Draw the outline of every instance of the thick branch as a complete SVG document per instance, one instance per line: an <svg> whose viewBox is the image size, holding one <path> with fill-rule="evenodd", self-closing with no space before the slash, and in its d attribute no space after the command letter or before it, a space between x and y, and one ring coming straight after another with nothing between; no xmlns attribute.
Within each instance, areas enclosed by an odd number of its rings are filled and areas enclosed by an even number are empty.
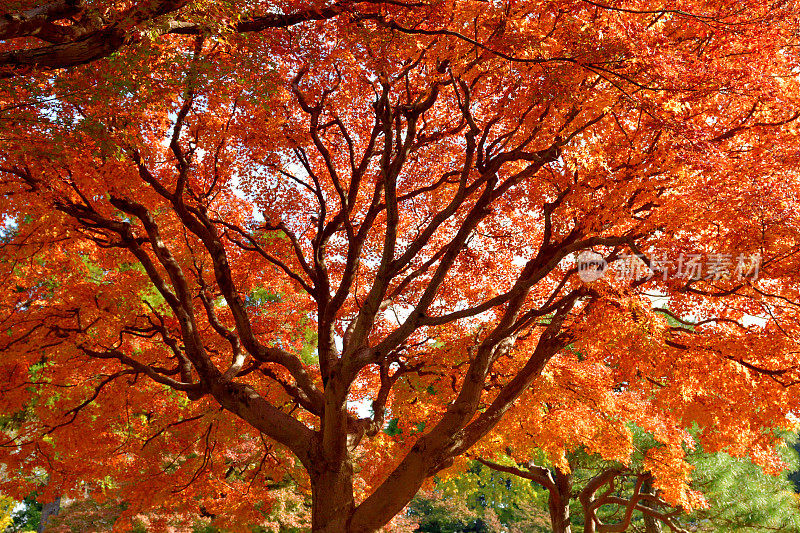
<svg viewBox="0 0 800 533"><path fill-rule="evenodd" d="M34 36L42 38L41 34L54 26L52 22L80 14L83 8L83 0L58 0L18 13L8 13L0 16L0 40L29 36Z"/></svg>
<svg viewBox="0 0 800 533"><path fill-rule="evenodd" d="M187 4L187 0L142 1L116 16L113 20L105 20L99 29L83 21L62 29L52 24L54 20L86 13L78 0L64 0L14 15L8 15L0 21L0 40L28 36L44 36L59 31L58 44L35 48L16 50L0 53L0 67L67 68L91 62L110 55L126 45L138 41L140 31L138 27L163 15L177 12ZM363 2L356 1L338 2L322 9L308 9L286 14L271 13L237 22L232 29L237 32L255 32L275 28L284 28L304 22L334 18L352 6ZM205 30L202 26L193 22L170 21L162 28L161 33L170 34L199 35ZM14 71L2 73L0 77L14 76Z"/></svg>

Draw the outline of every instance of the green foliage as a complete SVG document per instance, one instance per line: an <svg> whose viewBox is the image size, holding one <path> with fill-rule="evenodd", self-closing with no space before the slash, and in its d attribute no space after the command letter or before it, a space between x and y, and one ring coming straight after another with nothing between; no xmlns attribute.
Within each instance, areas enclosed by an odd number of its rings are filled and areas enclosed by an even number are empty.
<svg viewBox="0 0 800 533"><path fill-rule="evenodd" d="M794 468L788 476L789 481L793 484L793 489L795 493L800 493L800 469ZM793 452L792 456L800 456L800 439L796 439L791 445Z"/></svg>
<svg viewBox="0 0 800 533"><path fill-rule="evenodd" d="M420 493L410 504L409 515L419 520L419 532L498 532L502 531L541 532L550 531L546 516L547 494L545 490L523 478L495 471L474 461L468 471L459 476L444 480L437 480L435 488L427 494Z"/></svg>
<svg viewBox="0 0 800 533"><path fill-rule="evenodd" d="M386 427L383 431L390 436L396 436L402 433L402 429L399 426L399 418L392 418L388 423Z"/></svg>
<svg viewBox="0 0 800 533"><path fill-rule="evenodd" d="M474 513L460 508L461 514L448 503L452 503L419 495L411 501L408 511L409 515L418 519L419 525L417 531L431 533L487 532L485 525Z"/></svg>
<svg viewBox="0 0 800 533"><path fill-rule="evenodd" d="M745 458L735 458L723 452L708 454L699 451L692 455L691 462L695 465L694 478L694 487L702 490L708 499L711 508L692 513L689 518L699 531L732 533L761 531L800 532L800 509L793 485L785 472L775 476L765 474L761 468ZM783 459L793 472L798 469L798 452L791 446L797 438L791 437L782 451Z"/></svg>
<svg viewBox="0 0 800 533"><path fill-rule="evenodd" d="M105 278L106 272L92 261L91 257L88 255L83 255L79 255L81 260L87 268L88 277L89 281L95 284L101 284Z"/></svg>
<svg viewBox="0 0 800 533"><path fill-rule="evenodd" d="M192 529L192 533L221 533L224 531L212 525L203 524L199 523L194 525Z"/></svg>
<svg viewBox="0 0 800 533"><path fill-rule="evenodd" d="M691 531L736 533L763 531L800 532L800 510L793 486L786 471L777 476L768 475L759 467L746 458L736 458L722 452L708 454L699 446L688 454L687 459L694 467L692 474L692 488L702 492L708 500L709 508L678 517L678 522ZM606 468L620 466L603 461L580 450L570 454L576 490L580 490L586 481ZM628 468L641 472L643 455L656 444L652 436L637 427L631 427L636 448ZM796 436L785 435L786 443L782 450L783 459L788 466L789 471L798 470L798 452L790 445L796 441ZM598 513L601 519L609 523L619 520L619 506L602 506ZM578 531L583 525L582 509L576 500L571 505L571 522ZM632 494L634 482L632 477L619 484L618 491L622 497ZM629 530L633 531L643 527L643 517L637 512Z"/></svg>
<svg viewBox="0 0 800 533"><path fill-rule="evenodd" d="M310 325L305 325L302 331L303 340L302 345L303 346L299 354L300 359L306 364L309 365L316 364L318 357L317 353L318 341L318 337L316 329Z"/></svg>
<svg viewBox="0 0 800 533"><path fill-rule="evenodd" d="M261 307L266 305L269 303L281 302L281 295L265 287L260 287L253 290L251 295L248 298L246 304L255 307Z"/></svg>
<svg viewBox="0 0 800 533"><path fill-rule="evenodd" d="M13 512L12 517L13 523L8 531L15 532L32 530L35 531L39 527L43 505L36 500L37 493L33 492L26 497L22 502L20 508Z"/></svg>

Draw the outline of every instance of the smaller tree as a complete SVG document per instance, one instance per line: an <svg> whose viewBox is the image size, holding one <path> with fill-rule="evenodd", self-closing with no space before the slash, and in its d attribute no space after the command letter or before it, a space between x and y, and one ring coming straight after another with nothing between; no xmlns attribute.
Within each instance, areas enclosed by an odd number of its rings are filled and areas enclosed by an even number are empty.
<svg viewBox="0 0 800 533"><path fill-rule="evenodd" d="M525 464L516 464L507 456L498 461L476 458L479 463L493 470L527 479L545 490L552 529L556 533L571 533L573 525L582 525L584 533L622 532L631 530L659 533L665 525L675 532L723 530L727 532L777 531L794 532L800 530L800 510L793 487L786 474L769 475L747 458L737 458L723 452L705 453L700 446L686 456L693 468L691 488L702 493L708 502L706 508L687 511L664 500L653 486L653 474L644 467L643 458L657 443L640 429L633 432L636 452L628 465L602 459L581 449L568 453L569 470L555 465L541 466L543 455ZM788 444L781 449L784 462L794 471L798 466L798 453ZM784 441L790 445L797 437L785 435Z"/></svg>

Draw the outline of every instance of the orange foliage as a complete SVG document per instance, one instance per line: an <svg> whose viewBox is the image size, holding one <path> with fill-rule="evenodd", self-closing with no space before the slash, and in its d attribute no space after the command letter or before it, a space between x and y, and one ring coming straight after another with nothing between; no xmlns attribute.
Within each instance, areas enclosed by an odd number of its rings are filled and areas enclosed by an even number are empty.
<svg viewBox="0 0 800 533"><path fill-rule="evenodd" d="M630 423L646 429L662 444L646 457L665 500L688 507L703 505L702 495L689 491L684 449L695 445L687 430L697 424L705 451L726 450L776 469L773 428L793 426L799 409L800 247L796 31L799 12L796 2L686 0L664 8L645 1L407 2L107 2L33 13L34 2L20 0L10 7L25 15L0 21L0 193L0 281L2 461L11 475L0 488L13 495L28 494L36 474L47 473L49 494L84 493L130 503L120 525L139 513L207 515L233 530L268 520L275 488L294 482L311 499L313 531L374 531L390 522L430 476L460 461L468 450L510 451L521 459L537 446L564 468L564 452L577 446L624 463L631 452ZM604 278L582 281L574 257L591 249L611 264ZM675 275L692 255L726 266L696 278ZM642 257L639 276L625 276L625 254ZM399 435L382 432L391 419L398 420Z"/></svg>

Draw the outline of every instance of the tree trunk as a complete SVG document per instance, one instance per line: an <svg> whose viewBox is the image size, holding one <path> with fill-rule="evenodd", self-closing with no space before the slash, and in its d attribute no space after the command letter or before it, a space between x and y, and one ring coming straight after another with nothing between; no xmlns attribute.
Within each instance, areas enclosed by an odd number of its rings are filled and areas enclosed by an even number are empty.
<svg viewBox="0 0 800 533"><path fill-rule="evenodd" d="M590 511L584 508L584 528L583 533L596 533L596 525L593 516Z"/></svg>
<svg viewBox="0 0 800 533"><path fill-rule="evenodd" d="M47 522L51 516L59 515L60 507L61 496L58 496L54 501L44 504L41 512L40 521L39 525L37 529L37 533L42 533L46 526Z"/></svg>
<svg viewBox="0 0 800 533"><path fill-rule="evenodd" d="M354 502L352 476L352 468L348 461L336 467L320 469L312 474L311 484L312 492L312 533L345 533L348 529L348 523L352 516L355 507Z"/></svg>
<svg viewBox="0 0 800 533"><path fill-rule="evenodd" d="M660 520L645 513L644 513L645 533L662 533L663 529L662 524ZM652 485L652 480L649 478L643 482L642 493L653 495L655 495L656 491ZM643 506L657 510L657 505L646 501L642 501Z"/></svg>
<svg viewBox="0 0 800 533"><path fill-rule="evenodd" d="M548 505L553 533L571 533L570 514L570 510L569 505L571 497L572 483L572 475L564 473L557 468L553 468L554 474L555 490L550 490L549 493Z"/></svg>

